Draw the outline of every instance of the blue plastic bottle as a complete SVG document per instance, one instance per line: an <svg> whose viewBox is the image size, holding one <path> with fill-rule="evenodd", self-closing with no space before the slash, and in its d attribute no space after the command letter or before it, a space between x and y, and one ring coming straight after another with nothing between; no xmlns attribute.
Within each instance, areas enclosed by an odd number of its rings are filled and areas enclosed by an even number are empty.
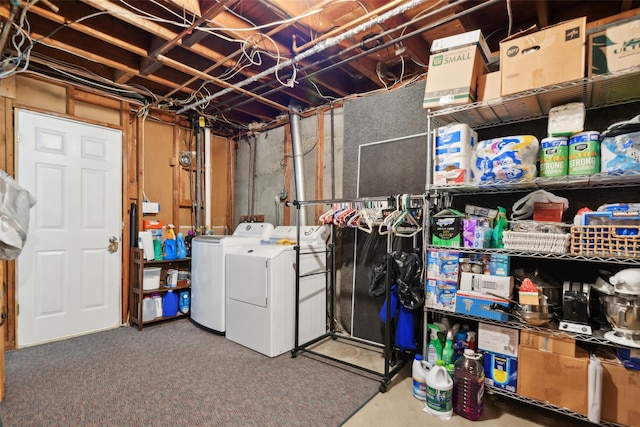
<svg viewBox="0 0 640 427"><path fill-rule="evenodd" d="M169 317L176 316L178 311L178 295L171 290L169 290L163 295L162 300L162 309L164 317Z"/></svg>
<svg viewBox="0 0 640 427"><path fill-rule="evenodd" d="M176 240L172 239L166 239L164 243L164 254L163 259L166 260L173 260L178 258L177 253L177 247Z"/></svg>
<svg viewBox="0 0 640 427"><path fill-rule="evenodd" d="M180 312L185 314L189 312L190 304L190 296L189 291L181 291L179 295L179 310Z"/></svg>
<svg viewBox="0 0 640 427"><path fill-rule="evenodd" d="M187 253L186 248L184 237L182 233L178 233L177 236L177 256L180 260L187 257Z"/></svg>

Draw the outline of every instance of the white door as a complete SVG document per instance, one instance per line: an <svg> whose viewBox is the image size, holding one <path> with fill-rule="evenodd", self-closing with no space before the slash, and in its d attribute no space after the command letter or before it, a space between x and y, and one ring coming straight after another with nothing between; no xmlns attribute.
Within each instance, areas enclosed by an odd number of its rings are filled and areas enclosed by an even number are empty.
<svg viewBox="0 0 640 427"><path fill-rule="evenodd" d="M17 295L19 306L16 342L21 347L116 327L120 324L121 300L121 249L110 245L110 238L121 242L122 135L119 131L23 110L16 110L17 148L18 163L17 182L38 199L31 211L28 237L23 251L17 260Z"/></svg>

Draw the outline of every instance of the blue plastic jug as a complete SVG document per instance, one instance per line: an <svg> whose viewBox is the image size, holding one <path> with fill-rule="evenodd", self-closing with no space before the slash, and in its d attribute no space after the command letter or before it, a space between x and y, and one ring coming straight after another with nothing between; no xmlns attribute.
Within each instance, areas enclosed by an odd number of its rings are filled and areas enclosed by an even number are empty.
<svg viewBox="0 0 640 427"><path fill-rule="evenodd" d="M180 259L185 258L187 257L187 253L186 248L184 237L182 233L178 233L177 236L177 257Z"/></svg>
<svg viewBox="0 0 640 427"><path fill-rule="evenodd" d="M170 239L166 239L164 243L164 254L163 259L166 260L173 260L178 258L177 253L177 247L176 240Z"/></svg>
<svg viewBox="0 0 640 427"><path fill-rule="evenodd" d="M180 312L185 314L189 312L190 304L190 295L189 291L181 291L179 295L179 310Z"/></svg>
<svg viewBox="0 0 640 427"><path fill-rule="evenodd" d="M164 317L169 317L176 316L178 311L178 295L171 290L169 290L163 295L162 300L162 309Z"/></svg>

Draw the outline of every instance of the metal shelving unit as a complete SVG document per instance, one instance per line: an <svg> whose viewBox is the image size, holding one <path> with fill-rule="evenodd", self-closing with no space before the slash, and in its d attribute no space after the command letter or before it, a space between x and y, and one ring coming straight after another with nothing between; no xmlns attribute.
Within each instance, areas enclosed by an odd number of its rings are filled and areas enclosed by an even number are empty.
<svg viewBox="0 0 640 427"><path fill-rule="evenodd" d="M573 102L582 102L590 110L634 102L640 100L640 67L635 67L623 72L594 76L547 87L540 88L493 100L428 111L427 134L432 138L436 128L452 123L465 123L475 130L512 124L544 118L552 107ZM449 200L454 196L532 191L540 189L549 190L640 187L640 172L621 175L598 174L586 176L572 176L511 181L496 181L484 183L468 183L461 185L432 185L432 160L429 156L426 173L426 188L425 223L430 223L429 213L430 203ZM595 330L593 335L578 334L559 330L552 327L536 327L517 321L498 321L425 306L424 315L426 324L429 312L519 329L549 333L596 345L620 347L603 336L608 330ZM585 262L599 262L635 266L640 265L640 258L588 257L580 255L543 253L500 249L447 248L425 245L425 249L445 249L471 253L501 253L513 256ZM487 391L579 419L588 420L585 416L549 403L539 401L497 388L488 386ZM615 426L619 425L602 419L600 425ZM425 330L424 339L425 352L427 339ZM431 157L431 145L427 151ZM423 242L429 242L428 235Z"/></svg>
<svg viewBox="0 0 640 427"><path fill-rule="evenodd" d="M588 421L588 417L565 408L560 407L549 403L530 398L492 386L485 385L485 389L488 393L502 396L522 402L533 405L578 419ZM599 425L617 427L621 425L604 420L601 420Z"/></svg>

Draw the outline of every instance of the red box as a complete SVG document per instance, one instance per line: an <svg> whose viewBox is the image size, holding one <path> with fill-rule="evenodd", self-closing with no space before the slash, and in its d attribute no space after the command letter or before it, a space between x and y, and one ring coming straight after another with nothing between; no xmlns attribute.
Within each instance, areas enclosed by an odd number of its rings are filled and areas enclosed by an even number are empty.
<svg viewBox="0 0 640 427"><path fill-rule="evenodd" d="M562 217L564 210L564 203L550 203L534 202L534 210L533 219L534 221L551 222L562 222Z"/></svg>

